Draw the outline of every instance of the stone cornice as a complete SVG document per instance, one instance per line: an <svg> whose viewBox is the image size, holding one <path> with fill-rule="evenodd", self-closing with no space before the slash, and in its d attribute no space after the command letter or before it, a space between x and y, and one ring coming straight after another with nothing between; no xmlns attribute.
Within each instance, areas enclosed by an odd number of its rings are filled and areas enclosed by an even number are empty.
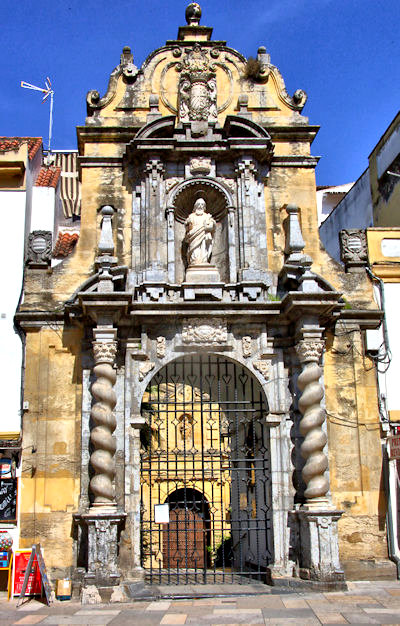
<svg viewBox="0 0 400 626"><path fill-rule="evenodd" d="M343 309L340 316L340 319L348 323L358 325L363 330L372 330L378 328L384 316L384 312L382 310L352 309Z"/></svg>
<svg viewBox="0 0 400 626"><path fill-rule="evenodd" d="M281 155L273 157L271 163L271 167L292 167L315 168L317 165L320 157L301 155Z"/></svg>
<svg viewBox="0 0 400 626"><path fill-rule="evenodd" d="M115 167L122 168L122 157L100 156L79 156L78 159L78 167L80 172L82 168L95 167Z"/></svg>
<svg viewBox="0 0 400 626"><path fill-rule="evenodd" d="M319 126L302 125L276 126L260 122L260 125L266 129L270 135L273 142L284 142L291 141L308 142L311 144L315 138L320 128Z"/></svg>
<svg viewBox="0 0 400 626"><path fill-rule="evenodd" d="M331 321L339 316L344 304L340 302L341 294L336 292L319 292L315 293L299 292L289 292L284 297L281 304L281 312L292 321L298 320L301 316L312 314L318 316L322 322Z"/></svg>
<svg viewBox="0 0 400 626"><path fill-rule="evenodd" d="M87 126L77 126L77 135L79 151L82 155L83 151L83 147L85 143L116 143L127 144L134 138L141 127L146 125L138 120L137 124L134 126L103 126L99 125Z"/></svg>

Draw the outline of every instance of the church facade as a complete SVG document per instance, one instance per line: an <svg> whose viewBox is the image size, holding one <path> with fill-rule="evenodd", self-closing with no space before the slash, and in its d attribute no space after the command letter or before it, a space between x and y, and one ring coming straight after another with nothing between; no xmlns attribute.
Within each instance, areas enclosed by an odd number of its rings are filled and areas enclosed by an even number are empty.
<svg viewBox="0 0 400 626"><path fill-rule="evenodd" d="M86 125L78 128L79 163L81 180L81 220L79 241L69 256L55 267L34 232L30 234L23 301L15 317L27 341L24 398L30 405L24 415L20 528L22 548L40 540L52 577L71 575L83 589L116 586L135 581L168 584L260 581L265 583L296 578L333 589L345 585L344 568L361 567L364 560L388 565L384 497L381 485L381 434L374 367L363 347L364 330L378 327L381 318L366 271L356 263L347 272L325 252L318 239L314 158L309 149L318 130L301 114L307 98L302 89L289 96L280 73L263 47L249 60L222 41L212 41L212 29L200 24L201 7L192 2L177 38L151 53L139 70L126 46L103 97L95 91L88 92Z"/></svg>

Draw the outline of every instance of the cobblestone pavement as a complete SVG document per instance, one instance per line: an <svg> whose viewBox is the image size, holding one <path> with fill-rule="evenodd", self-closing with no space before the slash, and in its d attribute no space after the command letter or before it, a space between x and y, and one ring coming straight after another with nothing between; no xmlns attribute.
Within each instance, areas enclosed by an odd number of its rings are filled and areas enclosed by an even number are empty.
<svg viewBox="0 0 400 626"><path fill-rule="evenodd" d="M232 596L184 600L145 600L122 604L82 605L75 602L55 602L49 607L35 600L29 600L17 609L17 599L8 602L4 597L0 599L0 625L18 624L63 625L114 625L137 624L141 626L166 625L213 625L292 624L400 624L400 583L396 581L381 581L379 582L348 582L348 591L327 593L305 592L275 593L275 590L253 596Z"/></svg>

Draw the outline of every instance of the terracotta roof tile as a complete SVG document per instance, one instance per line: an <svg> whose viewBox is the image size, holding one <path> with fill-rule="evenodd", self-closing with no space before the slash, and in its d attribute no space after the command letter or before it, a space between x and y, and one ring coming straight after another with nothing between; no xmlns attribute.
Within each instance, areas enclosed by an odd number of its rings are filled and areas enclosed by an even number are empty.
<svg viewBox="0 0 400 626"><path fill-rule="evenodd" d="M20 146L24 143L28 143L28 156L30 160L32 160L40 148L42 144L42 139L39 137L6 137L2 136L4 137L0 137L0 152L14 151L18 150Z"/></svg>
<svg viewBox="0 0 400 626"><path fill-rule="evenodd" d="M53 258L65 258L71 253L75 246L79 238L79 233L75 232L64 232L60 231L56 242L53 251Z"/></svg>
<svg viewBox="0 0 400 626"><path fill-rule="evenodd" d="M60 177L61 172L61 168L53 167L41 167L34 186L49 187L56 187Z"/></svg>

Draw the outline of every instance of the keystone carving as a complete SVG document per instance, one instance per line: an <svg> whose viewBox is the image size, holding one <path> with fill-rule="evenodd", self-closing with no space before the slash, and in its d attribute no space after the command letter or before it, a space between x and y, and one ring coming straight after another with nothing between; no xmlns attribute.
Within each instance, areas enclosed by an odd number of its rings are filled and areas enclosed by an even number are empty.
<svg viewBox="0 0 400 626"><path fill-rule="evenodd" d="M206 175L210 174L211 170L211 159L204 157L195 157L190 160L189 170L190 169L190 174L194 175L198 174L199 175Z"/></svg>
<svg viewBox="0 0 400 626"><path fill-rule="evenodd" d="M147 374L154 368L155 364L154 362L146 361L139 368L139 381L143 381Z"/></svg>
<svg viewBox="0 0 400 626"><path fill-rule="evenodd" d="M163 336L158 336L156 342L156 352L157 358L161 359L165 357L166 349L166 338Z"/></svg>
<svg viewBox="0 0 400 626"><path fill-rule="evenodd" d="M249 336L246 336L242 337L242 346L243 358L247 358L251 356L253 352L253 345L252 338Z"/></svg>
<svg viewBox="0 0 400 626"><path fill-rule="evenodd" d="M188 344L222 344L226 343L228 339L227 324L226 320L222 318L216 318L208 320L205 320L201 318L192 318L183 321L182 336L183 343Z"/></svg>
<svg viewBox="0 0 400 626"><path fill-rule="evenodd" d="M328 460L323 451L327 441L326 435L322 428L325 420L325 411L320 404L324 394L323 386L319 383L322 371L318 364L323 350L323 342L318 340L303 340L298 343L296 350L303 368L297 380L297 385L302 393L298 402L298 406L302 416L300 423L300 433L305 437L300 449L302 455L306 462L301 474L306 484L305 496L308 502L325 499L330 485L324 474L328 466Z"/></svg>
<svg viewBox="0 0 400 626"><path fill-rule="evenodd" d="M254 368L259 371L264 378L265 380L269 380L270 370L270 364L268 361L264 360L257 360L253 362Z"/></svg>
<svg viewBox="0 0 400 626"><path fill-rule="evenodd" d="M116 395L113 389L116 379L116 373L112 365L116 354L117 346L116 342L105 343L101 342L93 342L93 348L95 360L94 372L96 379L92 386L91 391L93 397L96 401L91 410L91 419L95 426L91 429L90 440L94 450L90 458L90 463L95 473L90 482L90 489L94 497L93 506L108 506L116 504L113 483L115 475L115 457L116 445L113 433L116 427L116 419L113 411L116 404Z"/></svg>

